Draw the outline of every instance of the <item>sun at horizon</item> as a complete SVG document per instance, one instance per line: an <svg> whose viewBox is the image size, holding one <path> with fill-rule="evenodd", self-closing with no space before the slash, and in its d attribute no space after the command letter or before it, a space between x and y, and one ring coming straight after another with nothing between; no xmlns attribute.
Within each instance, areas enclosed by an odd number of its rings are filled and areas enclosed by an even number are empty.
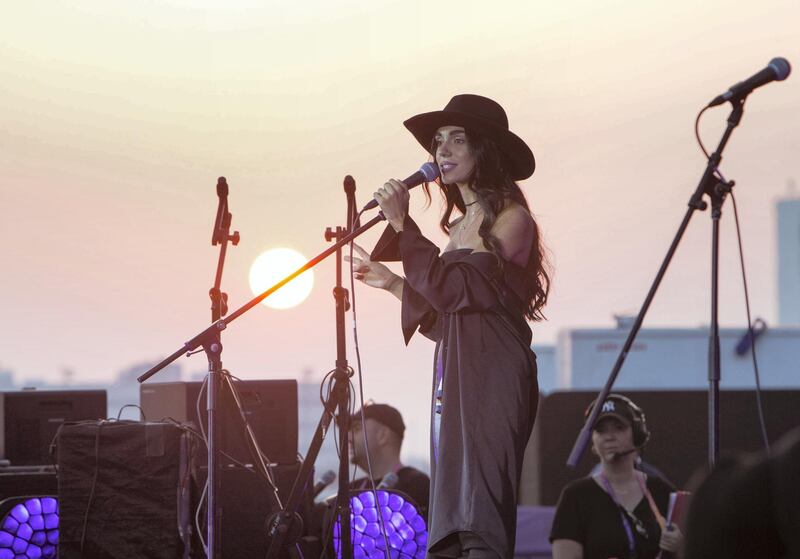
<svg viewBox="0 0 800 559"><path fill-rule="evenodd" d="M305 264L307 260L303 255L295 250L281 247L268 250L259 255L254 261L250 268L249 277L249 285L254 295L259 295L272 286ZM280 288L261 302L273 309L287 309L297 306L307 298L313 287L314 279L312 270L308 270Z"/></svg>

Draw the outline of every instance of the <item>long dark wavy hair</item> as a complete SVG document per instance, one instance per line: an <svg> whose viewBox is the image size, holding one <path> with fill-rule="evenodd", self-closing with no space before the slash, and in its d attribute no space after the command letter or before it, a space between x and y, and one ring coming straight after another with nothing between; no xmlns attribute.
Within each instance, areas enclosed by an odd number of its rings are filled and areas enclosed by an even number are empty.
<svg viewBox="0 0 800 559"><path fill-rule="evenodd" d="M476 163L468 185L476 194L477 202L484 212L484 217L479 229L479 234L486 249L496 256L502 271L504 260L501 256L501 245L499 240L491 231L501 211L506 208L509 202L516 202L530 213L530 209L522 191L506 170L505 157L495 142L484 135L465 129L469 150ZM547 302L550 286L550 274L551 268L545 247L542 242L538 225L531 214L534 230L533 241L525 269L528 280L524 302L525 306L524 315L528 320L539 321L545 318L542 311ZM441 229L449 235L451 215L455 207L465 214L466 207L457 184L445 184L439 177L436 182L444 199L445 207L440 223ZM431 200L429 183L423 184L428 204ZM436 154L436 141L433 139L430 153Z"/></svg>

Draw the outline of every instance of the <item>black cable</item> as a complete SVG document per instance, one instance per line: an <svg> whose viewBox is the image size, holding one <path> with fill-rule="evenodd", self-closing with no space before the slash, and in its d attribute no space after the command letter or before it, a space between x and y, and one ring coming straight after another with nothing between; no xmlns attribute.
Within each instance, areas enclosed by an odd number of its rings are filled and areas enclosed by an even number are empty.
<svg viewBox="0 0 800 559"><path fill-rule="evenodd" d="M145 413L142 408L141 406L134 404L126 404L122 406L121 406L116 417L116 420L119 421L121 417L123 410L129 407L133 407L139 409L140 412L142 417L143 421L147 421Z"/></svg>
<svg viewBox="0 0 800 559"><path fill-rule="evenodd" d="M198 426L200 430L199 433L187 425L185 427L195 435L200 437L205 447L206 451L208 451L208 440L205 431L205 424L202 417L200 406L200 402L202 401L204 392L207 388L208 376L207 374L201 385L196 402L196 408L195 408ZM240 461L224 451L220 449L219 452L234 463L243 468L247 468L246 464ZM164 419L170 420L178 425L185 425L170 417Z"/></svg>
<svg viewBox="0 0 800 559"><path fill-rule="evenodd" d="M364 411L363 377L357 326L356 295L355 290L353 260L353 240L349 243L350 255L349 253L351 307L353 314L353 327L359 386L359 393L361 420L367 458L367 478L371 485L371 490L375 499L379 517L379 524L386 548L386 556L390 557L390 548L382 514L378 502L377 491L374 481L369 454L369 447L365 429L363 428L365 419ZM322 557L327 557L327 539L332 536L336 517L335 511L323 532L323 548ZM355 414L356 398L349 398L347 408L350 412L351 416ZM357 467L353 462L352 467L351 479L347 480L349 485L355 478ZM355 386L352 381L348 380L350 390L348 394L355 394ZM338 495L333 505L334 512L338 506ZM341 456L337 442L336 448L340 461ZM359 213L353 223L357 223L362 212ZM334 427L334 439L336 440L337 432ZM348 369L352 377L352 368ZM346 433L339 436L348 436Z"/></svg>
<svg viewBox="0 0 800 559"><path fill-rule="evenodd" d="M762 393L760 383L760 375L758 367L755 345L755 337L752 325L749 298L743 252L743 246L741 238L741 234L736 201L731 189L730 193L733 205L739 252L743 283L748 328L747 333L751 341L752 358L756 385L756 398L760 429L764 445L767 455L770 453L770 449L763 409ZM698 114L695 121L695 135L701 150L708 161L710 156L704 146L699 133L699 121L706 110L711 107L705 106ZM717 177L724 183L729 183L716 165L714 171Z"/></svg>
<svg viewBox="0 0 800 559"><path fill-rule="evenodd" d="M358 337L357 312L353 260L353 250L354 240L349 243L350 255L349 254L350 271L350 279L353 320L353 327L354 343L356 355L359 387L359 396L361 405L360 410L362 425L362 432L364 439L367 462L367 476L376 505L378 516L378 522L386 549L386 555L387 559L391 559L391 548L388 539L385 527L385 523L379 502L375 483L372 471L368 439L366 433L364 403L363 380L362 367ZM355 216L354 223L358 223L363 210ZM353 476L355 476L355 469Z"/></svg>
<svg viewBox="0 0 800 559"><path fill-rule="evenodd" d="M704 155L707 160L710 159L710 155L705 148L699 133L699 123L702 116L709 107L706 106L697 114L694 126L695 135L699 146Z"/></svg>
<svg viewBox="0 0 800 559"><path fill-rule="evenodd" d="M56 472L58 472L58 466L56 453L58 445L58 440L65 423L62 422L58 427L51 441L48 449L48 453L51 464Z"/></svg>
<svg viewBox="0 0 800 559"><path fill-rule="evenodd" d="M756 384L756 399L761 433L767 456L770 454L770 447L763 410L762 394L760 382L760 375L757 360L756 351L755 334L752 326L748 287L747 279L746 275L740 226L736 201L732 190L730 193L733 204L741 269L742 275L748 330L748 335L751 341L751 352Z"/></svg>
<svg viewBox="0 0 800 559"><path fill-rule="evenodd" d="M338 494L328 510L334 512L328 516L327 521L323 517L322 536L322 558L327 557L328 548L327 550L328 541L332 536L333 530L332 530L336 517L335 511L338 504ZM327 372L324 376L320 384L319 397L324 410L326 411L333 391L334 375L338 370L334 369ZM332 417L330 427L333 433L335 451L339 460L341 460L341 455L338 440L338 423L335 410L331 412ZM349 400L345 407L350 410L351 404ZM352 374L352 369L348 368L348 373Z"/></svg>
<svg viewBox="0 0 800 559"><path fill-rule="evenodd" d="M100 432L102 427L107 421L101 420L97 425L97 429L95 439L95 466L92 484L84 515L84 519L81 532L80 547L80 553L81 557L84 557L84 549L86 533L88 528L88 521L91 507L99 476L99 460L100 438Z"/></svg>
<svg viewBox="0 0 800 559"><path fill-rule="evenodd" d="M324 408L326 407L331 395L330 378L336 371L334 369L325 374L320 385L320 389L319 393L320 401ZM327 381L327 392L325 391L326 383ZM325 395L322 394L325 392Z"/></svg>
<svg viewBox="0 0 800 559"><path fill-rule="evenodd" d="M196 401L195 409L198 427L200 431L199 434L187 426L190 431L201 438L208 453L208 440L202 415L200 406L204 393L207 389L209 375L206 374L200 387ZM199 522L200 511L205 507L208 487L208 479L206 479L203 490L197 503L195 510L195 525L200 543L208 556L207 544L203 538L203 534ZM248 467L243 463L221 450L220 453L237 465L245 469Z"/></svg>
<svg viewBox="0 0 800 559"><path fill-rule="evenodd" d="M338 491L333 502L332 507L328 510L332 511L327 523L323 527L323 537L322 542L323 548L322 553L322 557L327 557L327 551L328 539L333 537L333 527L336 521L338 504ZM341 435L338 430L338 422L336 416L334 416L332 428L334 440L334 446L340 463L342 459L338 438ZM345 406L352 417L352 398L349 396L354 393L352 384L348 379L348 383L351 389L348 393L348 400ZM332 390L333 377L331 375L328 386L328 400L330 397ZM348 373L352 375L352 369L348 367ZM328 374L336 373L335 370ZM350 478L346 481L350 484Z"/></svg>
<svg viewBox="0 0 800 559"><path fill-rule="evenodd" d="M710 160L710 155L706 149L702 141L699 131L699 126L700 120L702 116L710 107L706 106L699 112L696 118L694 128L696 139L700 148L706 159L706 160ZM715 167L714 171L717 177L721 179L723 182L727 182L724 178L721 172L718 167Z"/></svg>

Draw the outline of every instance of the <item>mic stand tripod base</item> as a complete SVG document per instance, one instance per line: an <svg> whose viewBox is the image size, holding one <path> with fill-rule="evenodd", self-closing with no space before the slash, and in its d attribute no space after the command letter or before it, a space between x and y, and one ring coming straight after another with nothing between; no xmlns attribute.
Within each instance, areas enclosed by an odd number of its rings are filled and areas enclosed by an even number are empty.
<svg viewBox="0 0 800 559"><path fill-rule="evenodd" d="M298 530L298 522L302 534L302 521L298 516L298 510L304 492L309 490L312 470L325 436L335 416L335 410L340 409L340 428L342 424L341 410L345 410L346 421L349 425L349 411L347 407L350 400L350 371L337 369L333 377L333 385L330 398L324 404L324 409L304 461L296 478L289 497L283 509L269 517L266 526L267 535L270 541L266 557L270 559L276 559L281 550L296 543L299 537L294 537ZM349 493L345 499L345 510L340 503L340 511L346 510L346 521L349 528ZM349 463L347 451L341 458L344 465ZM346 433L342 433L340 438L346 446L348 438ZM345 484L350 476L345 475ZM352 557L352 555L342 555L342 557Z"/></svg>

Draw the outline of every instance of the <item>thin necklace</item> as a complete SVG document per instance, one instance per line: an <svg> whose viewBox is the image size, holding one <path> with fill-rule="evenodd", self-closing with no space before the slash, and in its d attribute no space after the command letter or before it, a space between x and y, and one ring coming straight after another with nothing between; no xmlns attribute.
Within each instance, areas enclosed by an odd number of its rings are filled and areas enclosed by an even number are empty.
<svg viewBox="0 0 800 559"><path fill-rule="evenodd" d="M474 200L473 202L465 204L466 207L473 205L473 204L477 203L478 200Z"/></svg>
<svg viewBox="0 0 800 559"><path fill-rule="evenodd" d="M458 228L455 232L453 239L456 244L460 244L463 240L464 235L466 230L468 226L471 226L477 216L482 212L477 211L473 213L465 213L461 219L458 223ZM465 205L469 206L473 204L478 201L477 200Z"/></svg>

